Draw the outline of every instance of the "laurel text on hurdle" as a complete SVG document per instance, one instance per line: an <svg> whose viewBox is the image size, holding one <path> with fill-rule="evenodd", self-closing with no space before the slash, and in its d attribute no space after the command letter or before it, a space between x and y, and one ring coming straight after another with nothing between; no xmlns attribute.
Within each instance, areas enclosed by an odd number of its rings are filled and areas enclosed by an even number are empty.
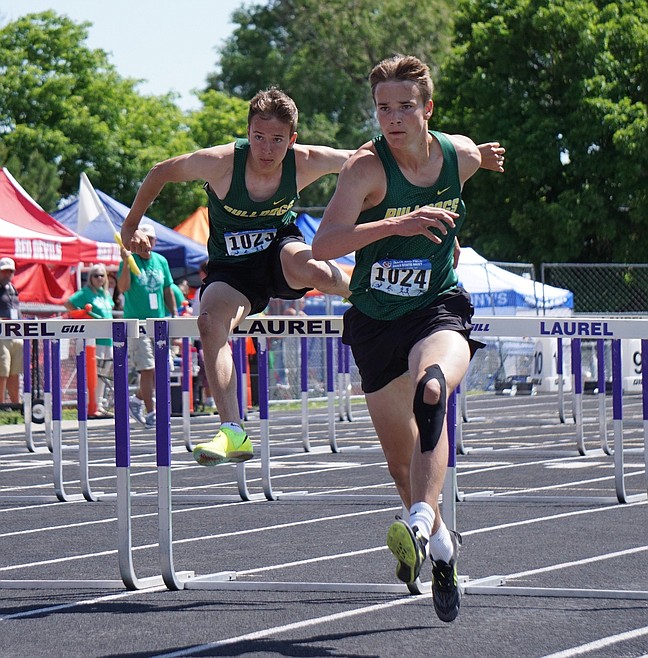
<svg viewBox="0 0 648 658"><path fill-rule="evenodd" d="M320 335L342 334L330 319L266 319L252 321L248 329L235 329L232 334L259 335Z"/></svg>

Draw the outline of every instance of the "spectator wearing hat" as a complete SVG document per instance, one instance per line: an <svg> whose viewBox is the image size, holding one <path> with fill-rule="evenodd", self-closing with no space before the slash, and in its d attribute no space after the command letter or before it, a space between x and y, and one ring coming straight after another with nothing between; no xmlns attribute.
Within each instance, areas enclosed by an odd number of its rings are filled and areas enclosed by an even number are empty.
<svg viewBox="0 0 648 658"><path fill-rule="evenodd" d="M23 339L2 339L0 343L0 403L5 403L7 392L11 403L19 404L19 377L23 370ZM16 319L20 318L19 299L19 294L12 282L15 271L15 261L9 257L2 257L0 261L0 319Z"/></svg>
<svg viewBox="0 0 648 658"><path fill-rule="evenodd" d="M165 257L153 251L156 241L155 227L151 224L145 223L140 228L149 239L151 249L144 253L132 255L140 271L139 275L132 274L128 265L129 251L122 249L122 262L119 267L118 276L118 286L124 295L124 318L134 318L144 320L150 318L165 318L168 314L166 309L175 318L178 314L176 300L171 287L173 281L168 263ZM152 337L144 335L129 341L129 361L139 373L139 388L130 398L129 405L130 411L134 418L148 428L155 427L154 393L155 379L154 341Z"/></svg>
<svg viewBox="0 0 648 658"><path fill-rule="evenodd" d="M114 302L109 290L107 269L103 264L95 264L89 269L86 285L71 296L63 305L69 310L84 309L89 303L91 307L89 310L93 317L105 319L113 319ZM105 381L99 376L95 392L96 398L93 407L97 409L93 417L102 418L109 418L114 416L104 408L104 402ZM112 340L108 338L96 339L96 360L101 363L112 358Z"/></svg>

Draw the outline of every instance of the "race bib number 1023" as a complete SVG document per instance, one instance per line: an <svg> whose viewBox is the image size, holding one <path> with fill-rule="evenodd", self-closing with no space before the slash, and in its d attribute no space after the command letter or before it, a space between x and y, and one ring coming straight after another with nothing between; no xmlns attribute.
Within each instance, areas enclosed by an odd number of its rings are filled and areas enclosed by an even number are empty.
<svg viewBox="0 0 648 658"><path fill-rule="evenodd" d="M250 254L262 251L269 247L277 232L275 228L271 229L254 230L237 232L228 232L224 234L228 255L233 256L237 256Z"/></svg>
<svg viewBox="0 0 648 658"><path fill-rule="evenodd" d="M371 288L393 295L407 297L416 297L422 295L428 290L431 276L431 261L424 259L412 259L410 260L382 260L373 264L371 272Z"/></svg>

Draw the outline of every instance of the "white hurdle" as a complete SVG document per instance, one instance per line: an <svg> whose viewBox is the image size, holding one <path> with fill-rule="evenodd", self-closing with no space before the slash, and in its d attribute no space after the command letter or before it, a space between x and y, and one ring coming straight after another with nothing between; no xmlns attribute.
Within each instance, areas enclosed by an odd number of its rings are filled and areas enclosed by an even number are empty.
<svg viewBox="0 0 648 658"><path fill-rule="evenodd" d="M56 497L61 502L80 499L82 496L70 496L63 487L62 467L61 422L59 352L61 339L70 337L99 338L113 337L115 373L115 433L117 490L118 560L121 579L0 580L0 589L121 589L125 587L132 590L158 587L164 583L161 575L138 579L133 569L132 552L130 472L130 444L128 398L127 337L137 336L139 332L137 320L118 321L110 320L73 320L50 319L39 321L20 320L0 322L1 336L17 336L27 339L41 338L52 342L53 387L52 422L52 454ZM90 493L87 476L87 454L81 456L81 485L85 494ZM80 442L80 450L87 450L87 446ZM92 494L91 500L98 499Z"/></svg>
<svg viewBox="0 0 648 658"><path fill-rule="evenodd" d="M168 381L168 360L166 356L171 338L195 329L187 326L190 319L150 320L146 330L154 333L156 350L156 405L157 411L156 444L158 471L159 546L162 576L169 589L227 589L263 591L308 591L419 594L431 591L431 583L418 581L407 585L402 583L258 582L238 582L234 571L221 571L206 575L183 577L176 572L173 555L171 472L171 447ZM261 448L261 467L264 495L269 500L300 500L301 494L282 494L272 489L269 435L267 337L289 337L294 335L324 337L331 340L342 335L342 318L338 316L311 316L289 319L284 316L267 316L263 318L248 318L234 331L234 336L255 336L258 340L260 438ZM450 528L455 526L455 498L453 486L457 479L447 478L443 496L443 515ZM450 450L450 466L454 468L456 463L452 431ZM490 584L501 584L500 576L494 579L488 578L478 581ZM367 496L348 494L345 498L367 499ZM453 395L448 410L454 415L455 404ZM399 496L395 495L388 498L400 501ZM327 368L332 381L332 368ZM306 499L311 500L318 496L310 495ZM341 498L330 494L327 498ZM333 388L329 380L327 388ZM368 497L374 502L377 497Z"/></svg>
<svg viewBox="0 0 648 658"><path fill-rule="evenodd" d="M476 328L475 334L482 335L545 337L550 336L569 336L578 340L584 338L608 339L612 341L614 452L616 498L608 501L617 504L644 501L648 495L643 493L630 496L626 494L624 476L623 418L622 404L621 339L641 338L642 350L642 359L648 357L648 341L644 338L648 333L648 320L628 320L604 318L512 318L496 317L484 319L475 318ZM549 597L567 597L636 600L648 600L648 591L634 590L606 590L586 588L551 588L516 586L507 586L504 576L492 576L493 582L478 581L465 583L463 587L465 594ZM648 377L642 376L644 446L644 456L646 467L646 485L648 490ZM533 500L530 496L509 496L492 494L486 496L479 494L463 496L462 500L513 500L518 499ZM577 500L564 495L560 501L589 502L603 502L609 500L602 497L581 498Z"/></svg>
<svg viewBox="0 0 648 658"><path fill-rule="evenodd" d="M623 389L621 371L621 339L643 339L648 333L648 321L637 319L593 318L495 317L485 318L473 318L474 335L482 336L571 337L580 350L580 339L586 338L611 340L612 344L614 446L613 454L615 471L615 497L589 497L576 499L568 496L558 497L560 501L627 503L646 500L648 493L627 495L625 483L623 433ZM486 493L466 494L459 500L497 500L514 500L519 497L530 501L530 496ZM648 443L648 377L642 377L643 402L644 444ZM581 455L586 453L583 442L579 439L577 444ZM644 461L648 472L648 451L644 450ZM540 497L539 501L548 501L552 498ZM582 412L577 419L582 423ZM580 379L575 383L580 386Z"/></svg>
<svg viewBox="0 0 648 658"><path fill-rule="evenodd" d="M424 587L408 587L402 584L364 583L236 582L236 572L226 570L211 574L185 577L177 572L174 565L171 514L171 472L170 415L167 354L170 336L182 335L182 325L176 324L187 320L151 320L156 346L156 378L157 414L156 441L158 473L159 544L162 576L168 589L225 589L279 591L322 591L399 593L419 593ZM528 336L539 337L558 333L579 337L599 336L618 341L647 334L648 323L640 321L621 321L606 319L591 319L549 320L537 318L475 318L475 334L480 335ZM255 335L259 340L261 356L265 350L265 341L268 336L290 336L298 334L339 337L342 327L342 318L331 316L313 316L297 319L288 319L283 316L248 319L235 331L235 335ZM462 587L469 594L491 594L549 596L585 596L600 598L648 599L648 592L628 590L597 590L505 587L505 577L494 575L472 581L462 577ZM453 424L448 474L442 493L443 517L449 527L454 527L458 494L456 483L456 452L454 444L454 425L456 421L456 396L449 401L448 421ZM617 394L614 413L615 431L615 480L618 502L625 503L646 500L646 494L627 496L623 480L623 431L620 398ZM262 477L266 499L277 500L279 492L273 492L270 478L270 460L267 400L260 396ZM267 389L267 368L260 358L259 384ZM648 431L648 403L644 403L644 440ZM644 400L648 402L648 382L644 381ZM483 500L497 498L491 494ZM464 496L473 499L477 496Z"/></svg>

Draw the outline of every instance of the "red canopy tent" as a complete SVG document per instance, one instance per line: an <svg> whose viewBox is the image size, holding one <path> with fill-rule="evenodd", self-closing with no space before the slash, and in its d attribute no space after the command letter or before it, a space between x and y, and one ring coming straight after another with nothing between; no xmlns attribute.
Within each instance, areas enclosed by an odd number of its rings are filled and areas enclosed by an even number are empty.
<svg viewBox="0 0 648 658"><path fill-rule="evenodd" d="M83 264L102 263L115 266L120 262L119 247L115 244L98 242L79 236L55 220L37 204L4 167L0 172L0 257L7 256L13 258L16 264L16 273L13 282L19 293L21 302L28 302L44 304L60 304L77 289L76 269Z"/></svg>

